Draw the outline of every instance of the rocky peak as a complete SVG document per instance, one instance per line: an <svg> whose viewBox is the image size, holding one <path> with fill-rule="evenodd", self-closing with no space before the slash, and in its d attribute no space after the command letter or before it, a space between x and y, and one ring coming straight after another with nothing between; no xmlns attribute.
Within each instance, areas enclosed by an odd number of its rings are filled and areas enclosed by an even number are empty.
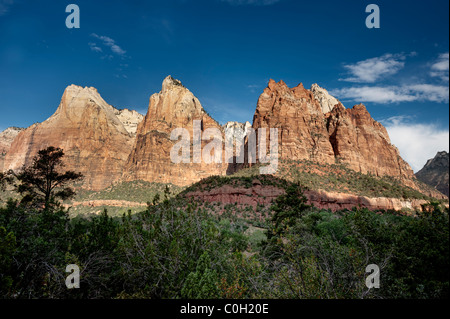
<svg viewBox="0 0 450 319"><path fill-rule="evenodd" d="M184 88L180 80L174 79L171 75L169 75L163 80L162 87L162 92L165 92L174 88Z"/></svg>
<svg viewBox="0 0 450 319"><path fill-rule="evenodd" d="M421 181L435 188L444 194L448 197L449 195L449 153L445 151L437 153L433 159L429 159L423 168L414 175Z"/></svg>
<svg viewBox="0 0 450 319"><path fill-rule="evenodd" d="M437 152L436 156L433 158L428 160L424 167L424 168L434 166L444 166L442 167L448 166L449 158L449 153L445 151L440 151L442 152Z"/></svg>
<svg viewBox="0 0 450 319"><path fill-rule="evenodd" d="M84 123L87 121L91 121L100 125L102 122L107 122L114 126L121 134L130 135L122 122L116 115L121 112L107 103L101 96L96 88L92 87L83 87L72 84L65 89L59 106L55 113L46 122L54 122L63 119L69 120L75 123ZM87 114L90 114L91 118L86 118Z"/></svg>
<svg viewBox="0 0 450 319"><path fill-rule="evenodd" d="M370 173L379 176L386 175L410 179L413 174L412 170L409 165L401 158L398 150L395 146L391 144L388 133L384 126L372 118L365 106L361 104L357 105L350 109L344 108L341 103L334 107L332 111L326 114L326 124L332 146L337 160L347 164L350 168L363 173Z"/></svg>
<svg viewBox="0 0 450 319"><path fill-rule="evenodd" d="M341 104L336 98L329 94L327 90L321 87L317 84L313 84L310 90L313 94L316 100L318 100L321 106L322 110L324 114L332 111L335 106L339 104Z"/></svg>
<svg viewBox="0 0 450 319"><path fill-rule="evenodd" d="M190 138L194 139L194 120L198 120L201 124L199 128L202 132L209 128L216 128L220 131L224 130L218 123L205 112L200 102L180 81L167 76L162 83L162 89L159 93L153 94L150 98L148 111L142 123L138 126L135 145L129 157L124 174L124 180L134 180L139 179L152 182L172 183L178 185L187 185L200 179L215 174L220 175L226 173L227 163L206 163L172 163L171 156L171 150L176 142L170 139L172 131L177 128L185 128L190 134ZM199 155L199 150L192 149L192 156ZM207 141L201 141L203 146Z"/></svg>
<svg viewBox="0 0 450 319"><path fill-rule="evenodd" d="M21 132L14 140L4 160L4 168L17 170L23 165L29 165L39 150L51 146L63 148L65 154L64 161L66 169L81 172L84 176L84 181L86 188L98 190L110 185L121 177L123 167L131 150L134 140L116 115L117 109L106 103L95 88L70 85L64 92L56 112L44 122L32 126Z"/></svg>
<svg viewBox="0 0 450 319"><path fill-rule="evenodd" d="M187 88L182 85L181 81L175 79L169 76L164 79L162 86L162 90L158 93L153 94L150 98L149 108L144 120L144 126L150 127L152 126L159 131L168 131L172 127L191 127L193 119L200 119L207 115L200 102Z"/></svg>
<svg viewBox="0 0 450 319"><path fill-rule="evenodd" d="M224 125L223 126L224 129L241 129L245 131L252 127L251 126L250 122L247 121L244 123L239 122L235 121L232 121L228 122Z"/></svg>
<svg viewBox="0 0 450 319"><path fill-rule="evenodd" d="M87 99L89 98L93 100L99 104L103 104L105 103L98 92L97 88L91 87L84 87L72 84L65 89L65 90L63 94L63 100L67 102L68 105L70 105L72 100L75 99Z"/></svg>
<svg viewBox="0 0 450 319"><path fill-rule="evenodd" d="M253 121L253 127L255 130L261 128L278 128L279 154L281 159L297 159L320 160L326 163L334 163L334 153L328 138L328 133L324 124L325 119L320 105L311 92L307 90L300 84L293 88L289 88L282 80L277 83L273 80L270 80L268 86L261 95L258 102Z"/></svg>

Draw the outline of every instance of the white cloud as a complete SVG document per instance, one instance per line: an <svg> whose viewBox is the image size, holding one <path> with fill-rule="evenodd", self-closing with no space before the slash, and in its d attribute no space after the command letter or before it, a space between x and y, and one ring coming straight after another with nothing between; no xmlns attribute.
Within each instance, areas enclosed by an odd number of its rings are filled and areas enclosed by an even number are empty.
<svg viewBox="0 0 450 319"><path fill-rule="evenodd" d="M14 2L14 0L0 0L0 16L7 14L9 12L9 8Z"/></svg>
<svg viewBox="0 0 450 319"><path fill-rule="evenodd" d="M354 64L347 64L343 66L348 70L349 77L339 80L344 81L360 83L373 83L378 80L384 77L395 74L404 67L405 63L403 61L407 57L403 54L393 54L387 53L380 57L371 58L366 60L360 61ZM411 56L417 55L413 51L410 55Z"/></svg>
<svg viewBox="0 0 450 319"><path fill-rule="evenodd" d="M419 123L415 123L411 122L410 117L404 116L397 116L381 121L385 126L389 134L392 143L398 148L403 159L405 159L411 166L415 172L419 171L426 163L428 159L434 158L434 157L438 151L449 151L449 130L442 129L433 124Z"/></svg>
<svg viewBox="0 0 450 319"><path fill-rule="evenodd" d="M103 52L103 51L99 46L98 47L96 43L91 42L87 44L90 46L90 47L92 51L97 52Z"/></svg>
<svg viewBox="0 0 450 319"><path fill-rule="evenodd" d="M449 52L441 54L440 54L438 58L431 66L431 70L430 75L433 77L438 77L442 80L446 82L449 82Z"/></svg>
<svg viewBox="0 0 450 319"><path fill-rule="evenodd" d="M283 0L222 0L222 2L226 2L232 5L238 6L241 5L249 5L262 6L266 6L274 4L279 2Z"/></svg>
<svg viewBox="0 0 450 319"><path fill-rule="evenodd" d="M116 44L115 40L109 37L105 36L100 36L92 32L91 36L100 40L103 42L103 45L110 48L112 52L120 56L124 56L126 53L126 51ZM98 50L100 49L101 50L100 46L99 48L94 42L95 48L93 49L90 42L89 44L91 48L91 49L97 52L103 52Z"/></svg>
<svg viewBox="0 0 450 319"><path fill-rule="evenodd" d="M427 84L415 84L413 85L391 86L376 86L372 87L368 86L358 87L354 87L331 90L330 93L340 100L347 101L354 101L358 103L371 102L384 104L405 102L422 101L428 101L442 103L442 102L449 103L449 88L446 86Z"/></svg>

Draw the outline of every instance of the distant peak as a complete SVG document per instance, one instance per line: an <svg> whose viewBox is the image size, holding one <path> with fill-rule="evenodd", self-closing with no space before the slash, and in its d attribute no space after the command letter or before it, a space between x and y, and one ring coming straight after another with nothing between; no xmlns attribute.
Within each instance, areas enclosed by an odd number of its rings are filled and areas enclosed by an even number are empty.
<svg viewBox="0 0 450 319"><path fill-rule="evenodd" d="M322 110L323 113L326 113L331 112L336 105L340 104L342 105L339 100L337 100L334 96L330 95L328 91L324 88L320 86L316 83L315 83L311 86L310 90L313 94L316 100L320 103Z"/></svg>

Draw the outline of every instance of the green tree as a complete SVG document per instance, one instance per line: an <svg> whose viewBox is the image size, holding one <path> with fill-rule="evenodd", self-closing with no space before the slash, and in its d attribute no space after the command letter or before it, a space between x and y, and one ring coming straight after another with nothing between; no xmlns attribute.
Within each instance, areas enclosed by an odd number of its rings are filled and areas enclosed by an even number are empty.
<svg viewBox="0 0 450 319"><path fill-rule="evenodd" d="M204 252L200 257L197 264L196 271L192 272L188 275L181 291L181 297L189 299L213 299L219 297L218 279L218 275L216 271L211 269L211 260L208 253Z"/></svg>
<svg viewBox="0 0 450 319"><path fill-rule="evenodd" d="M307 204L307 199L304 195L302 187L298 184L293 184L286 188L286 193L278 197L277 198L271 208L274 213L272 218L272 222L274 222L274 231L276 232L283 233L287 227L292 227L296 222L304 213L308 209L312 207Z"/></svg>
<svg viewBox="0 0 450 319"><path fill-rule="evenodd" d="M17 174L10 172L15 176L19 182L16 186L16 190L23 195L22 203L33 203L39 205L43 204L46 209L58 199L64 200L70 198L75 194L72 188L66 186L67 183L76 181L82 179L82 174L71 171L67 171L63 173L59 172L63 166L62 159L64 153L62 149L51 146L47 148L39 151L37 156L33 157L33 162L29 167L25 167Z"/></svg>
<svg viewBox="0 0 450 319"><path fill-rule="evenodd" d="M6 297L9 293L9 291L13 283L13 280L11 276L12 263L12 259L16 249L16 239L13 232L8 232L5 228L0 226L0 288L1 286L0 293L2 297Z"/></svg>

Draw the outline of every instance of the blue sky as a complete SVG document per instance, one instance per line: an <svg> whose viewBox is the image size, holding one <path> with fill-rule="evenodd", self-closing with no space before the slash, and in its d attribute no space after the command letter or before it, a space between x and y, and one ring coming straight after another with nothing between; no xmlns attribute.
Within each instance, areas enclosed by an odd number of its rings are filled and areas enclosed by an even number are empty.
<svg viewBox="0 0 450 319"><path fill-rule="evenodd" d="M308 88L315 82L333 93L347 107L363 102L372 116L386 126L393 142L400 150L402 156L417 170L439 151L448 149L449 137L449 67L449 2L445 0L414 1L354 0L339 1L251 0L86 1L82 0L60 1L0 0L0 131L10 126L25 127L48 118L56 110L65 87L71 84L96 87L105 100L116 107L135 109L145 115L150 95L160 91L162 80L169 74L182 81L200 100L205 109L220 122L252 120L257 100L270 79L283 80L291 87L301 82ZM381 9L381 29L367 29L365 8L368 3L376 3ZM80 29L68 29L65 25L66 16L65 7L71 3L77 4L81 12Z"/></svg>

